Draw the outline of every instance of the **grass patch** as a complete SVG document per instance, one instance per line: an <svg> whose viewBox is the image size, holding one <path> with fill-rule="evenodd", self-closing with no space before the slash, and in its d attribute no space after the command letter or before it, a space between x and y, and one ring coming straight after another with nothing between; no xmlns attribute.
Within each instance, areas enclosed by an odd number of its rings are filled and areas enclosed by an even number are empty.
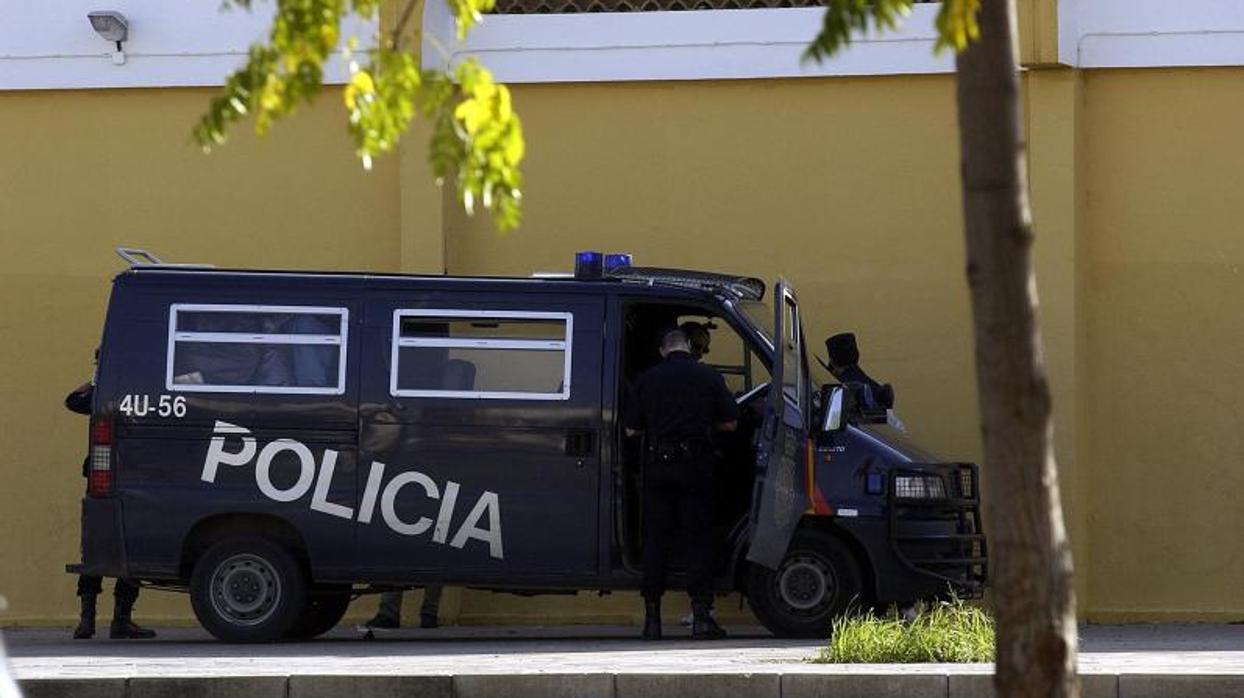
<svg viewBox="0 0 1244 698"><path fill-rule="evenodd" d="M925 608L913 620L905 620L893 612L884 617L867 614L854 614L835 619L829 644L811 660L816 663L963 663L994 661L995 653L995 628L993 618L983 610L966 605L962 600L955 599L947 602L939 602Z"/></svg>

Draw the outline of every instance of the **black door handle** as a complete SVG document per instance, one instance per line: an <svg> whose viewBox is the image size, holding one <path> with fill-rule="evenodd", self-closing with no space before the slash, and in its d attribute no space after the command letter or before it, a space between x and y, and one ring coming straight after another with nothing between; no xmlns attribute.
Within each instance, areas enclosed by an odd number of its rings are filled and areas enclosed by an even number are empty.
<svg viewBox="0 0 1244 698"><path fill-rule="evenodd" d="M590 430L569 430L565 439L565 451L566 455L583 458L592 456L594 449L595 433Z"/></svg>

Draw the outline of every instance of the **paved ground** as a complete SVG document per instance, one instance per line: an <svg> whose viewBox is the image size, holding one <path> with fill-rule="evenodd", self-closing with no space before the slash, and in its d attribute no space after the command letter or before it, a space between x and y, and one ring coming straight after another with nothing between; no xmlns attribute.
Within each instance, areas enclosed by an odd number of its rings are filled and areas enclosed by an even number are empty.
<svg viewBox="0 0 1244 698"><path fill-rule="evenodd" d="M350 630L338 630L317 641L293 644L241 646L220 644L198 629L163 629L157 641L70 640L67 629L17 629L4 631L15 672L20 679L198 676L290 676L327 674L433 676L472 674L642 674L665 673L726 674L812 673L843 674L978 674L990 672L990 665L813 665L805 662L817 652L820 642L777 640L758 628L733 628L730 640L698 644L682 636L655 645L632 639L638 628L604 627L523 627L446 628L434 630L403 630L366 642ZM1085 674L1203 674L1244 676L1244 625L1128 625L1084 627L1081 632L1081 672Z"/></svg>

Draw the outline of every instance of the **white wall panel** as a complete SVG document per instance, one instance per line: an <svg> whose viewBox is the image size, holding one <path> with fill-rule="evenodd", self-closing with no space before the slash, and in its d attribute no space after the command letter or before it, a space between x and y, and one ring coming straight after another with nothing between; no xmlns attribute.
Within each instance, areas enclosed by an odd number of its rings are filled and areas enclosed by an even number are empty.
<svg viewBox="0 0 1244 698"><path fill-rule="evenodd" d="M425 64L438 67L477 54L503 81L520 82L712 79L951 72L954 58L949 53L933 54L935 5L918 5L899 32L862 36L842 54L820 65L801 62L802 52L818 26L822 9L814 8L596 14L488 16L465 42L456 42L444 0L430 0L426 13ZM53 89L219 85L242 61L250 44L265 34L274 5L257 1L254 13L236 9L222 12L217 0L57 0L53 2L0 1L0 89ZM1244 0L1059 0L1059 52L1062 63L1086 68L1244 65ZM123 65L113 65L113 45L97 36L86 19L87 11L109 8L126 14L131 28ZM376 24L351 19L342 38L354 34L370 44ZM344 82L347 73L338 55L329 63L327 82Z"/></svg>
<svg viewBox="0 0 1244 698"><path fill-rule="evenodd" d="M821 64L802 62L802 54L819 28L824 9L812 8L486 16L465 42L456 42L452 20L443 0L430 0L425 15L424 64L436 68L475 54L503 82L544 82L719 79L808 76L949 73L955 68L952 52L933 53L936 36L934 21L939 5L919 3L899 31L860 36L848 49Z"/></svg>
<svg viewBox="0 0 1244 698"><path fill-rule="evenodd" d="M0 89L47 89L221 85L229 72L240 66L250 45L266 34L275 4L257 1L251 13L236 7L222 12L219 0L65 0L45 1L1 0L4 21L0 21ZM127 16L130 38L124 43L125 64L115 66L112 59L115 46L96 35L86 16L92 10L116 10ZM351 18L342 39L354 32L369 45L376 25ZM347 74L339 57L331 62L326 76L329 82L343 82Z"/></svg>
<svg viewBox="0 0 1244 698"><path fill-rule="evenodd" d="M1244 3L1239 0L1076 0L1072 2L1064 0L1063 6L1070 6L1074 14L1061 22L1075 25L1075 44L1070 48L1076 65L1087 68L1244 65Z"/></svg>

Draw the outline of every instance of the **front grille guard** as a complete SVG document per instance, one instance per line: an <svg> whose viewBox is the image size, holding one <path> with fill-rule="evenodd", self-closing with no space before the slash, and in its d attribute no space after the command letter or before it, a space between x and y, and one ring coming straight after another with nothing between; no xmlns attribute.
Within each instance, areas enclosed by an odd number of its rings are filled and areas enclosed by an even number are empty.
<svg viewBox="0 0 1244 698"><path fill-rule="evenodd" d="M946 466L911 467L892 470L889 474L887 493L889 522L888 531L891 548L904 566L917 573L943 581L960 596L972 598L982 596L988 577L987 543L981 520L980 505L979 470L973 463L952 464L951 478L946 478ZM897 478L903 476L935 476L942 478L948 496L943 499L898 497ZM911 531L911 524L953 523L955 532L932 534Z"/></svg>

